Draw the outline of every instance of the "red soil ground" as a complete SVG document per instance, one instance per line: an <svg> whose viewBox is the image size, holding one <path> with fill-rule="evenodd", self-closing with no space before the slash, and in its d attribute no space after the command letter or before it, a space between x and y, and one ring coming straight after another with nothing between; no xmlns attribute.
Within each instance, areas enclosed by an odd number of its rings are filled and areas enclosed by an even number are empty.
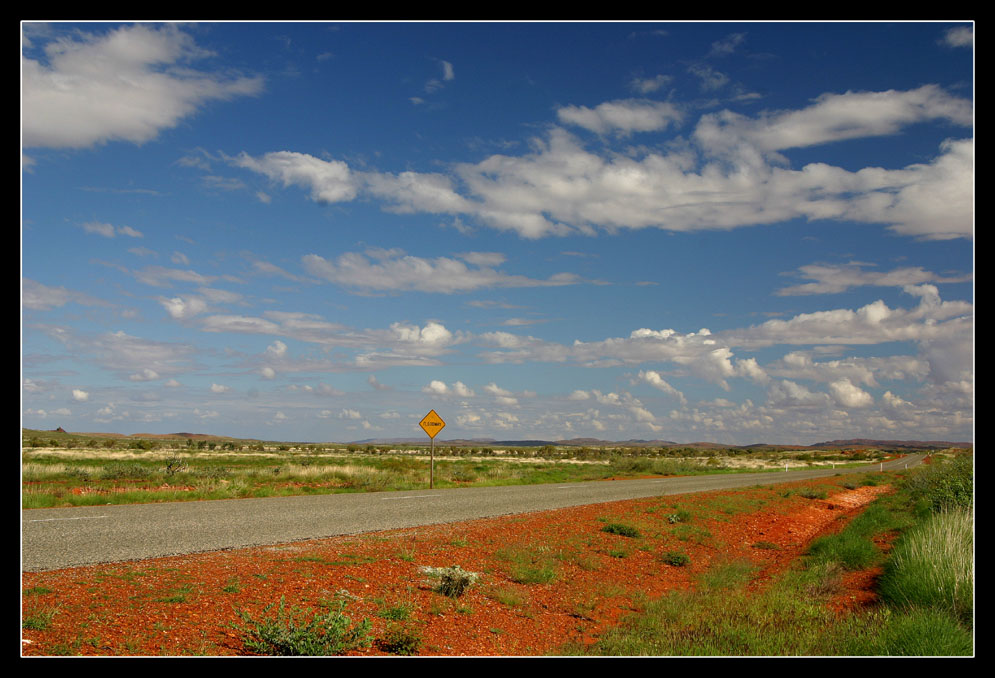
<svg viewBox="0 0 995 678"><path fill-rule="evenodd" d="M568 642L592 643L604 631L651 599L693 585L694 577L722 558L748 558L759 568L756 587L783 572L816 536L837 530L888 487L875 485L847 491L833 484L796 483L782 486L636 500L427 527L132 562L22 574L22 620L29 620L22 632L22 656L67 654L116 656L251 655L234 624L242 624L236 609L262 619L265 607L285 597L288 606L317 610L342 592L348 592L347 616L372 621L372 637L382 639L389 626L401 623L420 637L416 654L436 656L553 656ZM448 598L434 591L419 567L456 565L483 575L461 598ZM872 603L875 571L849 574L831 605L842 612ZM518 551L549 559L557 576L551 583L515 583L510 553ZM637 526L642 536L634 539L601 531L608 521ZM784 491L817 484L830 492L827 500L809 499ZM675 550L689 555L690 563L683 567L668 565L661 556ZM368 647L348 654L361 656L388 655L390 650L376 641ZM394 605L409 612L403 623L384 618L385 611ZM695 517L682 527L666 518L682 508Z"/></svg>

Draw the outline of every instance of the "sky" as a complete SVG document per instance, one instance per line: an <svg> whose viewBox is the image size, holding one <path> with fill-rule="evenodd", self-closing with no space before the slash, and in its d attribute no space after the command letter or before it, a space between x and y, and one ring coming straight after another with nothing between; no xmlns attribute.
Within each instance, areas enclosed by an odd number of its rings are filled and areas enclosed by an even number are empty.
<svg viewBox="0 0 995 678"><path fill-rule="evenodd" d="M972 22L884 22L394 22L21 23L21 415L24 428L132 434L186 432L287 441L335 442L424 436L417 423L433 408L447 425L436 439L594 439L801 445L846 438L974 441L974 54Z"/></svg>

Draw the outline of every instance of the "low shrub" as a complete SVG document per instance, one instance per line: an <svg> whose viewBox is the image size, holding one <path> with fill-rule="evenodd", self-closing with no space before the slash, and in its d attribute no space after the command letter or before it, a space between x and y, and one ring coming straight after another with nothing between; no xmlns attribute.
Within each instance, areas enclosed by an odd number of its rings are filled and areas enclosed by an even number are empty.
<svg viewBox="0 0 995 678"><path fill-rule="evenodd" d="M690 559L688 555L682 552L676 551L668 551L661 556L661 560L665 563L677 567L682 567L690 563Z"/></svg>
<svg viewBox="0 0 995 678"><path fill-rule="evenodd" d="M243 641L247 648L264 655L289 656L321 656L338 655L350 650L369 645L371 641L369 633L371 625L367 618L355 624L343 613L346 603L340 599L325 613L311 615L311 610L301 610L295 607L288 611L285 607L285 599L281 597L275 618L253 619L245 611L235 610L246 626L232 625L243 634ZM267 614L274 605L265 607L263 614Z"/></svg>
<svg viewBox="0 0 995 678"><path fill-rule="evenodd" d="M386 630L383 637L377 641L377 645L384 651L397 655L409 656L417 653L423 641L421 630L412 623L392 623Z"/></svg>
<svg viewBox="0 0 995 678"><path fill-rule="evenodd" d="M601 529L602 532L619 535L631 538L640 538L641 534L638 529L629 525L618 523L611 523L604 525Z"/></svg>
<svg viewBox="0 0 995 678"><path fill-rule="evenodd" d="M456 598L462 596L470 586L476 582L480 577L479 573L463 570L458 564L450 567L439 568L424 566L419 570L437 582L434 589L438 592L449 597Z"/></svg>

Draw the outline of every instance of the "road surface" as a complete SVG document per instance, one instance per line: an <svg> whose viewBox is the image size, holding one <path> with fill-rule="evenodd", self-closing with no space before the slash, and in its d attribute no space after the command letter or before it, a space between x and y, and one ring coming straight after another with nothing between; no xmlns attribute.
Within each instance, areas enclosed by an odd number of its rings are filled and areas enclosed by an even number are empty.
<svg viewBox="0 0 995 678"><path fill-rule="evenodd" d="M440 489L392 492L226 500L22 510L22 571L38 571L271 544L459 521L630 499L771 484L880 469L880 464L854 469L807 470L479 488ZM885 471L918 465L924 455L918 454L882 464Z"/></svg>

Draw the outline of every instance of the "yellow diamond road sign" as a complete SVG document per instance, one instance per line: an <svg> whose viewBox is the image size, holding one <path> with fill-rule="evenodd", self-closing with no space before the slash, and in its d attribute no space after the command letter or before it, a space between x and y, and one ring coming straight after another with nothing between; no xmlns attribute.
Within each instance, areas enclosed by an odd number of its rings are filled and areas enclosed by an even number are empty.
<svg viewBox="0 0 995 678"><path fill-rule="evenodd" d="M432 439L447 425L433 409L418 423L421 427L428 435Z"/></svg>

